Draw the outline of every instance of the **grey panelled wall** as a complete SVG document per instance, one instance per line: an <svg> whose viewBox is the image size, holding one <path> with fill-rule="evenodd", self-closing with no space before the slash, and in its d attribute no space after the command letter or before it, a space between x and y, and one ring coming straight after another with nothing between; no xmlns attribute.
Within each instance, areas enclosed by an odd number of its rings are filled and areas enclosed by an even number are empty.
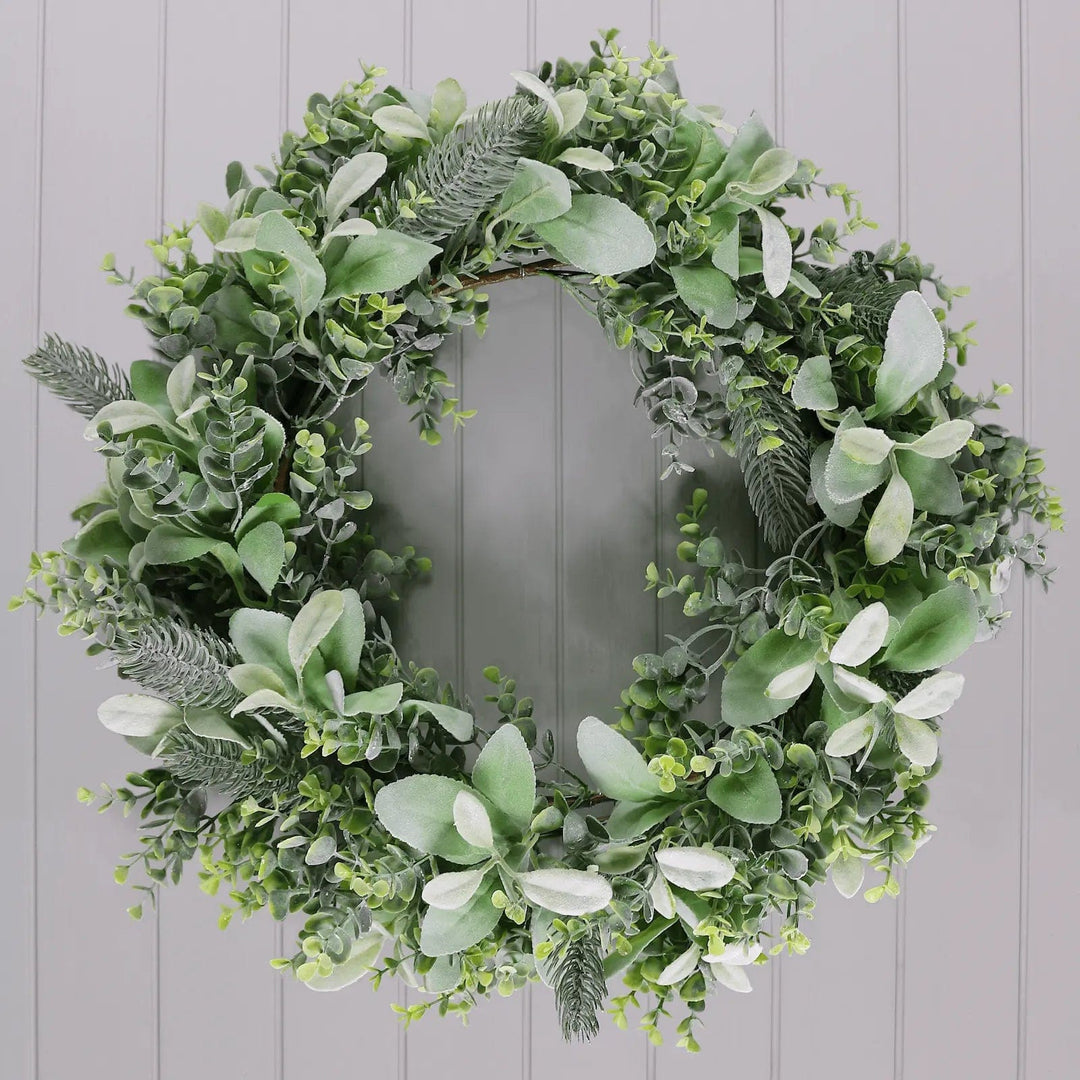
<svg viewBox="0 0 1080 1080"><path fill-rule="evenodd" d="M0 121L10 148L0 176L0 205L6 207L1 380L10 453L3 471L3 585L16 592L27 551L63 538L68 507L98 480L99 462L81 439L78 419L34 390L16 362L50 329L124 360L142 355L141 333L94 269L105 250L144 264L142 240L204 199L219 199L224 162L268 160L282 126L299 121L307 94L353 76L358 56L423 89L453 73L475 100L509 91L507 72L562 53L583 55L597 26L619 25L632 51L657 37L676 53L688 96L725 104L736 121L756 107L786 144L860 190L870 215L973 290L962 312L980 323L970 384L1013 383L1006 422L1037 435L1068 505L1080 503L1069 465L1080 370L1073 357L1074 266L1080 231L1060 195L1080 164L1074 134L1080 111L1080 7L1071 0L399 0L6 0L0 9ZM752 996L727 995L710 1004L704 1052L695 1058L610 1028L585 1049L558 1041L548 995L538 991L481 1007L468 1027L431 1018L405 1032L388 1011L398 988L318 996L273 974L265 961L284 949L283 930L264 918L218 933L216 905L191 882L162 896L159 918L130 923L109 867L132 842L131 824L78 807L75 787L121 776L137 759L92 716L115 678L26 614L0 622L7 709L0 924L0 1071L4 1079L302 1080L325 1075L662 1078L996 1080L1069 1076L1080 1058L1075 982L1080 950L1071 919L1080 891L1075 851L1080 799L1071 602L1080 602L1080 546L1067 537L1053 548L1063 567L1052 595L1017 584L1012 625L966 660L970 690L948 719L945 765L931 807L941 832L911 866L902 900L871 906L822 891L809 954L769 965ZM490 662L516 673L570 753L575 721L614 703L633 655L679 629L678 612L659 611L638 584L644 563L670 557L673 513L691 483L659 482L647 422L632 408L627 363L551 284L534 280L500 287L488 336L451 345L445 363L477 417L437 452L421 445L384 385L370 387L363 404L376 440L365 481L381 497L387 538L405 537L435 557L435 574L412 596L407 647L480 695L479 669ZM701 460L729 540L752 552L755 531L733 466Z"/></svg>

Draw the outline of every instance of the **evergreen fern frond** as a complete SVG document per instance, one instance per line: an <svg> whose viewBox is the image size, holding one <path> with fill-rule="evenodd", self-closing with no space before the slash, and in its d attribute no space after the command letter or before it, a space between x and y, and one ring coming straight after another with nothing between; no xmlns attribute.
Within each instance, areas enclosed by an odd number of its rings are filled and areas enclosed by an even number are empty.
<svg viewBox="0 0 1080 1080"><path fill-rule="evenodd" d="M131 398L131 391L128 376L116 365L111 366L98 354L87 348L71 344L54 335L47 335L45 343L24 359L24 365L37 381L81 415L91 418L104 406L114 401Z"/></svg>
<svg viewBox="0 0 1080 1080"><path fill-rule="evenodd" d="M537 151L545 138L546 107L522 95L486 104L434 146L390 186L374 205L384 225L429 242L438 242L469 227L476 218L491 207L508 186L520 157L529 157ZM409 184L431 201L412 200ZM400 213L400 202L408 201L414 217Z"/></svg>
<svg viewBox="0 0 1080 1080"><path fill-rule="evenodd" d="M181 707L228 708L240 701L240 695L228 678L228 671L234 660L232 649L226 641L210 631L165 619L155 619L139 624L118 634L112 646L120 674Z"/></svg>
<svg viewBox="0 0 1080 1080"><path fill-rule="evenodd" d="M585 935L568 941L553 959L551 967L551 984L554 992L557 1014L563 1036L567 1042L575 1038L585 1042L595 1037L599 1030L598 1012L602 1007L606 992L606 985L598 931L590 929Z"/></svg>
<svg viewBox="0 0 1080 1080"><path fill-rule="evenodd" d="M854 260L842 266L825 269L814 269L808 274L823 294L832 293L831 303L836 305L851 304L852 314L849 321L855 330L865 336L873 344L884 345L890 316L901 295L918 288L917 282L906 279L893 279L858 260Z"/></svg>
<svg viewBox="0 0 1080 1080"><path fill-rule="evenodd" d="M167 737L161 755L165 767L180 784L186 787L210 789L232 798L251 795L258 799L267 797L291 787L292 778L274 766L267 767L266 763L257 760L249 763L243 760L243 747L236 743L197 736L181 726L172 730Z"/></svg>
<svg viewBox="0 0 1080 1080"><path fill-rule="evenodd" d="M749 391L741 403L732 409L731 429L750 502L769 546L777 551L789 551L800 535L814 523L815 515L807 499L811 481L810 471L811 443L795 405L781 389L771 383ZM782 446L759 452L762 435L774 436L782 440Z"/></svg>

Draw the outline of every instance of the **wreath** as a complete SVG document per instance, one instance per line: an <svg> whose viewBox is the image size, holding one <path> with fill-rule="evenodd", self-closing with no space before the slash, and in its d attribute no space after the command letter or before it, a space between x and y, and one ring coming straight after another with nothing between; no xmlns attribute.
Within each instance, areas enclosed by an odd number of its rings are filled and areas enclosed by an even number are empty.
<svg viewBox="0 0 1080 1080"><path fill-rule="evenodd" d="M999 627L1012 566L1047 578L1043 541L1027 523L1060 528L1061 503L1043 483L1039 452L983 418L1009 387L972 397L953 381L970 345L969 328L946 325L955 290L901 243L846 255L846 239L869 223L853 193L774 143L758 117L733 130L718 110L681 99L669 54L657 46L635 67L609 32L587 60L514 73L514 94L471 110L453 78L426 95L377 85L380 69L308 103L303 132L284 134L278 162L252 179L237 162L227 167L225 207L200 206L196 225L213 247L204 259L195 250L195 224L173 227L149 245L160 270L140 280L103 264L153 338L154 355L123 372L89 351L50 337L26 362L35 377L84 415L105 462L105 484L75 509L78 531L57 550L32 556L32 586L16 601L59 613L61 633L81 633L143 691L111 697L97 712L104 725L156 760L149 768L82 800L137 812L141 841L115 871L149 899L196 857L203 889L228 898L222 917L303 913L296 954L272 962L320 991L396 974L423 993L403 1013L464 1013L480 998L541 980L552 988L565 1036L593 1036L614 975L625 985L606 1005L620 1027L634 1005L650 1038L677 1007L679 1045L697 1050L695 1023L717 984L742 992L771 954L805 951L815 886L827 877L848 898L875 872L866 899L898 894L898 871L932 832L924 814L944 714L960 695L963 677L944 668ZM383 551L371 530L372 495L358 486L360 458L372 448L364 419L336 419L375 373L388 378L429 444L440 442L440 421L468 419L437 361L439 345L465 327L485 328L488 285L533 273L556 278L632 356L637 399L653 421L669 474L689 471L681 452L689 442L734 454L773 561L762 570L747 563L710 526L704 489L679 516L678 570L648 566L645 583L701 624L661 654L639 654L612 724L589 716L576 732L583 775L565 767L512 678L488 667L490 709L479 711L435 671L399 657L385 617L410 579L431 567L414 549ZM845 214L807 231L786 222L785 204L821 192L842 199Z"/></svg>

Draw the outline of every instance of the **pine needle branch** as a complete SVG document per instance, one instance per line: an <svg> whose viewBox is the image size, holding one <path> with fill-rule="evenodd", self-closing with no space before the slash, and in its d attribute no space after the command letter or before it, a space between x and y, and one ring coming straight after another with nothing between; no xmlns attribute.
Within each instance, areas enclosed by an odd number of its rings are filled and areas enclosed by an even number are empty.
<svg viewBox="0 0 1080 1080"><path fill-rule="evenodd" d="M228 678L228 671L234 660L232 649L226 641L210 631L166 619L154 619L121 632L111 646L120 674L181 707L228 708L240 701L240 695Z"/></svg>
<svg viewBox="0 0 1080 1080"><path fill-rule="evenodd" d="M375 206L384 225L432 243L465 230L500 197L512 178L519 158L537 152L545 137L546 107L522 95L483 105L475 114L435 145L391 185ZM401 203L410 207L404 214ZM427 199L414 197L421 192Z"/></svg>
<svg viewBox="0 0 1080 1080"><path fill-rule="evenodd" d="M811 479L810 471L811 445L795 405L779 388L770 383L747 392L743 401L731 411L731 429L750 502L769 546L778 551L788 551L803 532L814 524L815 516L807 500ZM760 452L762 436L774 436L782 441L782 445Z"/></svg>
<svg viewBox="0 0 1080 1080"><path fill-rule="evenodd" d="M292 777L273 766L267 769L267 763L258 760L248 763L243 760L243 747L236 743L201 737L180 726L172 730L167 737L161 755L165 767L182 786L193 788L205 788L233 798L251 795L258 799L267 797L291 787Z"/></svg>
<svg viewBox="0 0 1080 1080"><path fill-rule="evenodd" d="M24 365L39 383L84 417L91 418L104 406L114 401L132 398L128 377L118 365L111 366L98 354L87 348L71 344L54 335L47 335L45 343L24 359Z"/></svg>
<svg viewBox="0 0 1080 1080"><path fill-rule="evenodd" d="M598 1013L602 1006L606 995L606 985L598 931L591 927L583 936L570 939L552 961L551 984L554 992L557 1014L563 1037L568 1042L575 1038L585 1042L596 1036L599 1030Z"/></svg>

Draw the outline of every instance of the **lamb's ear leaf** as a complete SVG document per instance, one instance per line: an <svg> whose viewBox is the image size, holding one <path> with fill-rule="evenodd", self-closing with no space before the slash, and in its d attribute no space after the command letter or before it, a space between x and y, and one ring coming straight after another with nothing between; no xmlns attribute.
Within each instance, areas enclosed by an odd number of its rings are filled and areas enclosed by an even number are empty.
<svg viewBox="0 0 1080 1080"><path fill-rule="evenodd" d="M294 618L289 634L288 645L290 660L296 673L299 678L315 650L340 619L344 610L344 601L340 591L328 590L318 593L306 602Z"/></svg>
<svg viewBox="0 0 1080 1080"><path fill-rule="evenodd" d="M902 294L890 315L883 358L878 370L875 386L875 399L878 417L889 416L901 408L921 389L936 377L944 361L944 341L939 323L920 293L914 290Z"/></svg>
<svg viewBox="0 0 1080 1080"><path fill-rule="evenodd" d="M488 797L495 811L494 820L497 829L519 836L527 832L532 821L536 790L535 768L527 746L519 730L513 724L503 724L492 736L481 751L474 765L471 780L477 790Z"/></svg>
<svg viewBox="0 0 1080 1080"><path fill-rule="evenodd" d="M110 731L124 736L142 738L159 738L184 720L184 711L177 706L160 698L142 694L131 693L112 696L100 704L97 711L99 720Z"/></svg>
<svg viewBox="0 0 1080 1080"><path fill-rule="evenodd" d="M782 672L812 660L819 649L816 641L787 635L782 628L774 628L754 643L736 662L725 677L721 686L721 713L730 724L739 727L750 727L768 722L786 712L796 698L769 697L766 692L773 679Z"/></svg>
<svg viewBox="0 0 1080 1080"><path fill-rule="evenodd" d="M433 774L421 774L395 781L380 790L375 797L375 811L380 822L394 837L416 849L462 865L472 865L490 857L490 853L466 843L461 837L454 824L454 803L460 793L469 790L465 784L450 778Z"/></svg>
<svg viewBox="0 0 1080 1080"><path fill-rule="evenodd" d="M642 755L630 741L596 717L587 717L580 723L577 734L577 748L586 769L600 791L609 798L634 802L648 801L662 794L659 778L650 773Z"/></svg>
<svg viewBox="0 0 1080 1080"><path fill-rule="evenodd" d="M230 637L245 663L262 665L275 672L287 688L295 692L297 688L296 676L290 659L288 646L291 620L283 614L260 609L240 608L230 618Z"/></svg>
<svg viewBox="0 0 1080 1080"><path fill-rule="evenodd" d="M490 874L468 902L461 907L453 910L428 909L423 918L420 936L420 949L425 956L438 957L461 952L490 936L500 919L501 911L492 904L492 896L499 882L498 874Z"/></svg>
<svg viewBox="0 0 1080 1080"><path fill-rule="evenodd" d="M343 609L341 616L318 645L328 670L337 670L341 675L346 691L352 691L355 687L360 658L366 631L363 603L355 589L341 590Z"/></svg>
<svg viewBox="0 0 1080 1080"><path fill-rule="evenodd" d="M892 669L905 672L917 672L943 667L960 657L974 642L978 626L978 605L974 592L961 582L954 582L933 593L915 607L904 619L899 630L886 650L884 664Z"/></svg>

